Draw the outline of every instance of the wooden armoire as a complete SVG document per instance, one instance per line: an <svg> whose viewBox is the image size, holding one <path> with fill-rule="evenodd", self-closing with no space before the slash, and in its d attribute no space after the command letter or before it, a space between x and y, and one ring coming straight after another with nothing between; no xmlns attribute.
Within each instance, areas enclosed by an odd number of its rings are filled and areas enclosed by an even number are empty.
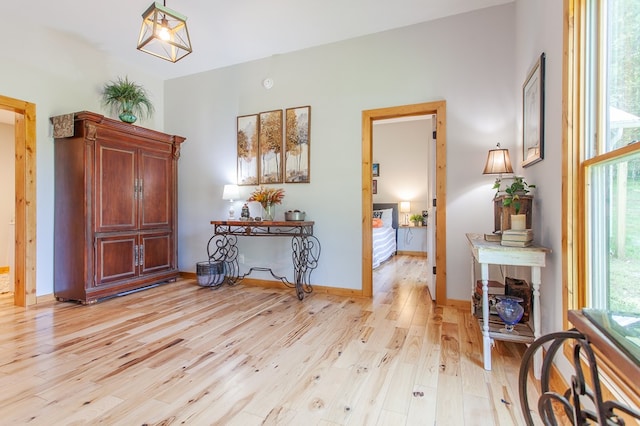
<svg viewBox="0 0 640 426"><path fill-rule="evenodd" d="M179 274L177 263L177 167L181 144L186 138L167 134L111 119L95 113L83 111L53 118L55 147L54 294L58 301L70 300L88 303L177 278Z"/></svg>

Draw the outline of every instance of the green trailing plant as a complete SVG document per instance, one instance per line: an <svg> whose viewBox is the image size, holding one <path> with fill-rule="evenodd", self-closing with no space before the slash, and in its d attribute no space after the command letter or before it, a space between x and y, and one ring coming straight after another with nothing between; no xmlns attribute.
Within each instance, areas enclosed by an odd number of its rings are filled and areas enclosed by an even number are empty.
<svg viewBox="0 0 640 426"><path fill-rule="evenodd" d="M118 77L116 80L109 81L103 86L102 95L102 99L103 105L109 109L113 113L118 114L119 118L123 121L132 123L135 122L138 116L149 118L154 113L154 108L145 89L140 85L125 78Z"/></svg>
<svg viewBox="0 0 640 426"><path fill-rule="evenodd" d="M521 206L520 196L528 194L532 188L537 187L532 184L528 184L523 177L513 177L513 182L502 190L500 180L496 180L493 188L497 190L495 197L498 197L502 192L504 193L503 204L504 207L514 207L515 214L519 214Z"/></svg>

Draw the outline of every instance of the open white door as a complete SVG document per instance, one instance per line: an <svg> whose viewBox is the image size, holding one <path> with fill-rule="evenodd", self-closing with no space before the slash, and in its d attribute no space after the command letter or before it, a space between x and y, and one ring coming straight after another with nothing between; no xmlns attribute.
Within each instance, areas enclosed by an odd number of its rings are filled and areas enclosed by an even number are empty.
<svg viewBox="0 0 640 426"><path fill-rule="evenodd" d="M436 208L435 204L436 184L436 141L435 137L436 127L436 121L435 116L431 116L432 132L428 136L428 143L429 147L428 152L428 193L430 202L432 206L430 207L427 222L427 283L432 299L436 300L436 276L434 272L436 263Z"/></svg>

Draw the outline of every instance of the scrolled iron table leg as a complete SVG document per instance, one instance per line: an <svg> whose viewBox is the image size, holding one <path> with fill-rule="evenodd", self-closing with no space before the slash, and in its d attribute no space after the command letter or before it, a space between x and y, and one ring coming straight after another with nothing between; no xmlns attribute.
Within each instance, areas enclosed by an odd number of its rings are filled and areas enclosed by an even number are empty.
<svg viewBox="0 0 640 426"><path fill-rule="evenodd" d="M311 293L313 290L310 281L310 277L313 270L317 267L321 249L319 241L315 236L309 235L303 235L292 237L292 258L294 270L294 279L297 296L299 300L303 300L305 293Z"/></svg>
<svg viewBox="0 0 640 426"><path fill-rule="evenodd" d="M225 274L225 278L230 286L238 283L241 279L239 273L237 239L236 235L213 235L209 240L207 247L207 253L210 261L223 262Z"/></svg>

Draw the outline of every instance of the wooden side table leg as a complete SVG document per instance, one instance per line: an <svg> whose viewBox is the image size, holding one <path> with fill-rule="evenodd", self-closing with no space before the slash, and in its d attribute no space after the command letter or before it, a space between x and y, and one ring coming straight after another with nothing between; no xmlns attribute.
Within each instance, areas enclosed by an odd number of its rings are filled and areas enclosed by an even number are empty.
<svg viewBox="0 0 640 426"><path fill-rule="evenodd" d="M533 326L534 338L537 339L541 336L540 317L540 299L541 271L540 267L534 266L531 269L531 276L533 295ZM533 362L534 372L535 379L540 379L542 366L542 351L537 351L534 356Z"/></svg>
<svg viewBox="0 0 640 426"><path fill-rule="evenodd" d="M488 289L489 265L485 263L481 263L481 273L483 297L482 296L483 314L483 325L482 329L483 339L483 349L484 369L490 371L491 369L491 338L489 334L489 317L490 313L488 297Z"/></svg>

